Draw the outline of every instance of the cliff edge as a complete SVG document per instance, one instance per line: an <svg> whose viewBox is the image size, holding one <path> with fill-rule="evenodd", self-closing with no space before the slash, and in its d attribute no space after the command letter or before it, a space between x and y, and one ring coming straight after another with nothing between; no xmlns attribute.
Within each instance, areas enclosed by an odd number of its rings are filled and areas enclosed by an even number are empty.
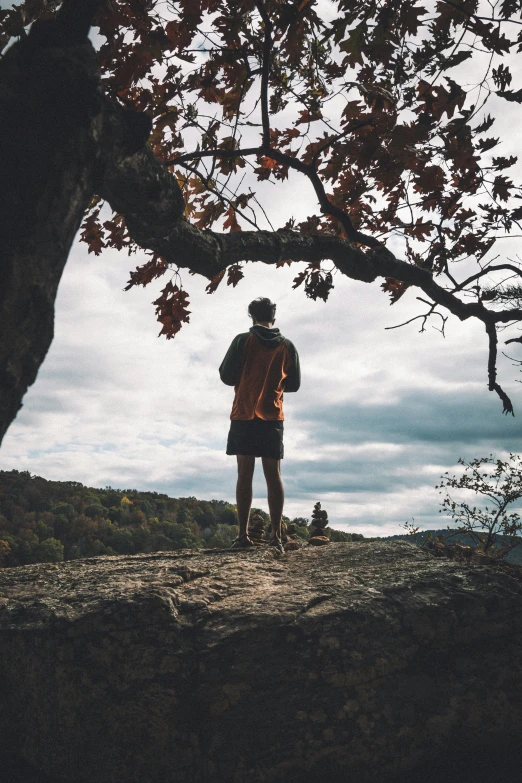
<svg viewBox="0 0 522 783"><path fill-rule="evenodd" d="M0 570L0 754L9 755L14 782L17 762L30 766L35 779L63 783L312 783L335 781L365 783L426 778L425 769L438 769L453 747L466 746L471 752L519 744L522 733L522 582L519 570L437 558L408 542L339 543L320 548L307 547L283 556L261 547L254 552L187 551L89 559Z"/></svg>

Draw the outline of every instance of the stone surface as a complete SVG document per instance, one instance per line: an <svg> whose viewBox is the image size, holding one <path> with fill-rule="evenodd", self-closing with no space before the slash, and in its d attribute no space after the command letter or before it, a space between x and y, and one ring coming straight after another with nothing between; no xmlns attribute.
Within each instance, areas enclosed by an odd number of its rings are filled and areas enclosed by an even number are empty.
<svg viewBox="0 0 522 783"><path fill-rule="evenodd" d="M328 537L323 535L313 535L309 540L309 544L313 546L322 546L330 543L330 541Z"/></svg>
<svg viewBox="0 0 522 783"><path fill-rule="evenodd" d="M302 544L299 540L295 539L289 539L285 542L284 543L283 547L284 545L285 552L295 551L301 548Z"/></svg>
<svg viewBox="0 0 522 783"><path fill-rule="evenodd" d="M312 783L335 781L366 783L414 779L418 770L433 769L456 748L469 745L471 757L503 742L518 746L522 727L522 583L519 570L436 558L408 542L336 543L326 547L307 547L282 556L263 546L247 552L190 551L72 561L57 565L43 564L0 571L0 750L9 754L14 777L17 761L53 783Z"/></svg>

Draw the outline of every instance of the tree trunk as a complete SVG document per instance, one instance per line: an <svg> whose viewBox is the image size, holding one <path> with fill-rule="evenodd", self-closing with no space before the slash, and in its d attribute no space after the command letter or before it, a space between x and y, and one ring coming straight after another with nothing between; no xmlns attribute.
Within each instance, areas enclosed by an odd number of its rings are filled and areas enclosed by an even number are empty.
<svg viewBox="0 0 522 783"><path fill-rule="evenodd" d="M3 191L0 231L1 252L0 265L0 440L21 406L23 395L34 380L53 339L54 325L54 306L58 285L76 233L94 191L99 163L99 145L102 99L100 91L97 58L90 42L67 47L42 44L35 35L13 46L0 62L0 146L2 153L0 176Z"/></svg>

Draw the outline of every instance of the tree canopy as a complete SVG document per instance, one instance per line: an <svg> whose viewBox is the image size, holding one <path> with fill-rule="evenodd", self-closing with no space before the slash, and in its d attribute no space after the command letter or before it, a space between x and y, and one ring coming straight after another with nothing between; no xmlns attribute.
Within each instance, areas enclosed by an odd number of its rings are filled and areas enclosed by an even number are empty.
<svg viewBox="0 0 522 783"><path fill-rule="evenodd" d="M501 137L495 134L495 115L518 110L522 91L512 84L511 57L522 50L522 0L439 0L435 4L400 0L87 0L28 0L0 13L0 42L6 47L0 65L1 104L17 133L6 130L8 163L25 185L10 195L6 221L12 280L21 258L20 238L33 230L35 246L42 246L52 211L54 235L61 231L60 272L78 225L90 251L99 254L106 247L151 253L148 261L131 272L128 288L163 277L167 281L155 304L162 335L170 340L189 319L189 298L184 270L207 277L209 294L224 282L235 287L245 274L245 262L257 261L278 266L300 262L293 285L326 302L337 272L367 283L378 281L393 305L412 287L426 309L417 316L422 327L433 317L443 331L448 314L483 322L489 346L488 387L501 397L504 413L514 413L511 401L497 380L498 331L522 321L522 265L509 258L490 259L495 242L520 230L522 189L517 180L516 156L502 154ZM10 359L8 414L12 419L53 338L20 321L21 302L35 316L35 294L13 284L9 333L26 330ZM269 207L273 187L291 176L299 191L307 188L317 203L313 213L279 226ZM63 188L61 202L42 207L49 176ZM37 103L33 128L20 137L24 105ZM52 307L55 281L42 297ZM112 217L101 211L105 203L113 209ZM95 55L87 35L91 24ZM43 122L39 143L33 140Z"/></svg>

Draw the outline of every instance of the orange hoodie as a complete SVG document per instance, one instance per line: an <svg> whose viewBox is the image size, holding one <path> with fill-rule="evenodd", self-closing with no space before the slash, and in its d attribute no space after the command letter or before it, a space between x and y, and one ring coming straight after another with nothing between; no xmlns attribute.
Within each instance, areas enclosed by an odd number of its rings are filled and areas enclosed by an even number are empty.
<svg viewBox="0 0 522 783"><path fill-rule="evenodd" d="M269 421L284 420L283 405L283 393L298 391L300 384L300 371L298 354L293 344L281 335L278 329L271 329L257 324L251 328L249 333L240 334L234 339L220 367L220 376L224 384L235 386L235 395L230 418L234 420L250 420L257 418Z"/></svg>

